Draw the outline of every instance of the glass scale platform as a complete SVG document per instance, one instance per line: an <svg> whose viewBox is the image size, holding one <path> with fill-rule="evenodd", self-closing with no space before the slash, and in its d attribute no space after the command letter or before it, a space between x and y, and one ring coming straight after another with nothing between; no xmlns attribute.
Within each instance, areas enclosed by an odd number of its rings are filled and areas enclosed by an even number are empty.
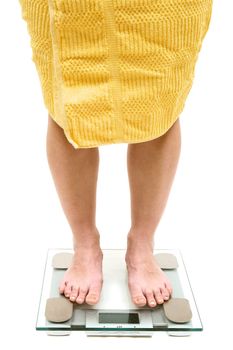
<svg viewBox="0 0 233 350"><path fill-rule="evenodd" d="M36 323L36 330L41 331L46 331L48 335L68 335L75 331L85 331L87 336L110 336L151 337L155 332L164 331L173 336L185 336L190 335L194 332L203 330L202 324L187 273L181 253L178 249L155 249L152 254L165 253L173 254L176 258L177 262L177 269L165 269L163 270L171 282L173 289L172 298L184 298L188 300L192 315L190 321L183 323L178 323L170 321L166 316L164 312L163 304L157 306L152 308L147 305L140 307L136 306L132 301L129 292L128 286L127 269L124 258L126 251L125 249L102 249L103 253L103 283L100 299L98 303L94 305L73 303L73 312L72 316L68 321L59 323L48 321L45 316L46 303L48 298L62 297L58 288L66 269L57 269L52 266L52 260L55 255L59 253L73 253L73 249L48 249L45 266L41 293Z"/></svg>

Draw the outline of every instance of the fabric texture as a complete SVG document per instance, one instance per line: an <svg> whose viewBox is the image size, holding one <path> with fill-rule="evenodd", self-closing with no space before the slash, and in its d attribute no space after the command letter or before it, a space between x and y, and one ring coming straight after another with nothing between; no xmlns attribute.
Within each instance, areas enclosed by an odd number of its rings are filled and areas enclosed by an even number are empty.
<svg viewBox="0 0 233 350"><path fill-rule="evenodd" d="M86 148L115 143L137 143L151 140L164 134L177 120L184 108L185 102L193 83L196 62L205 36L208 30L212 11L212 0L19 0L22 11L22 17L26 22L31 41L32 57L39 75L45 105L50 115L63 130L68 141L76 148Z"/></svg>

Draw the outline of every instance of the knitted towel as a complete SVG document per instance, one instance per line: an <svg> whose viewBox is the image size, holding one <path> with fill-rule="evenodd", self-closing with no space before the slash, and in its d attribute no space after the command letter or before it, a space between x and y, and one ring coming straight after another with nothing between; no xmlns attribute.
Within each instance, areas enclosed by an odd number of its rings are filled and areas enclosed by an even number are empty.
<svg viewBox="0 0 233 350"><path fill-rule="evenodd" d="M22 17L26 22L31 41L32 57L38 71L45 105L50 115L63 130L68 141L76 148L86 148L113 143L136 143L151 140L164 134L180 116L193 82L195 65L206 33L209 27L212 10L212 0L19 0L22 11Z"/></svg>

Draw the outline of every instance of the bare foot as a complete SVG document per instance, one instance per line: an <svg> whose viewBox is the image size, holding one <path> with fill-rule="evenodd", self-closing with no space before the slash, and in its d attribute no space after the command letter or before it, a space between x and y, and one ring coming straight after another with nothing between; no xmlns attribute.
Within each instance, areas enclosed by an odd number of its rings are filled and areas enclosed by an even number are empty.
<svg viewBox="0 0 233 350"><path fill-rule="evenodd" d="M71 266L67 270L64 275L63 279L60 284L59 288L59 292L64 295L72 301L81 304L85 302L91 305L97 304L99 300L103 282L102 268L102 264L103 254L101 249L98 243L94 244L90 243L90 247L84 247L80 246L74 249L74 254Z"/></svg>
<svg viewBox="0 0 233 350"><path fill-rule="evenodd" d="M172 286L165 274L160 268L156 262L153 254L153 250L147 242L141 241L128 237L128 243L125 261L127 265L128 275L128 284L132 300L137 306L145 306L148 302L148 306L154 307L158 304L162 304L169 299L172 293Z"/></svg>

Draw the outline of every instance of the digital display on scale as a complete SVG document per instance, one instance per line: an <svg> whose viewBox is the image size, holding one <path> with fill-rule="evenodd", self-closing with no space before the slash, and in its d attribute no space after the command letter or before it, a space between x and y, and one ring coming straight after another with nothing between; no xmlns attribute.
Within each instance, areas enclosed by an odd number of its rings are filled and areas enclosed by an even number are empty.
<svg viewBox="0 0 233 350"><path fill-rule="evenodd" d="M117 323L134 324L139 324L139 317L138 313L99 313L99 323L114 323L119 324Z"/></svg>

